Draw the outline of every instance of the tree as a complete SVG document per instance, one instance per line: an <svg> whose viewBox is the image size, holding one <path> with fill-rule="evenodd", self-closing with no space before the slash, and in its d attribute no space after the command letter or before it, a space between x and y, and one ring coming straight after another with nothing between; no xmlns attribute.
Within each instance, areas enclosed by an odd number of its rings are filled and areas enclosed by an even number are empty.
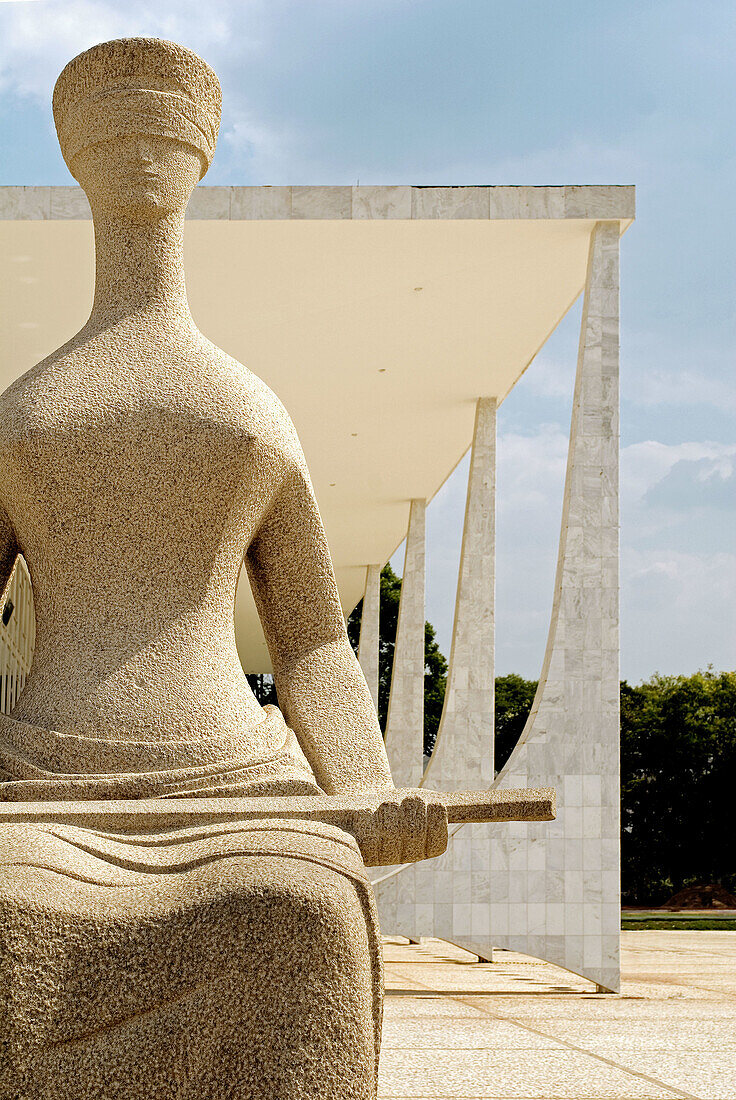
<svg viewBox="0 0 736 1100"><path fill-rule="evenodd" d="M388 710L395 643L402 581L394 572L390 565L386 565L381 572L380 587L378 716L381 728L385 732ZM434 629L431 623L425 622L424 727L424 754L430 753L435 741L444 699L447 669L447 663L437 644ZM349 639L356 654L358 650L362 613L362 599L348 618L347 626Z"/></svg>
<svg viewBox="0 0 736 1100"><path fill-rule="evenodd" d="M518 740L532 704L537 685L537 681L528 681L515 674L496 678L496 713L495 726L496 748L496 769L503 765ZM383 731L386 726L402 579L388 565L381 571L380 586L379 658L379 689L378 716ZM424 755L430 755L435 744L445 699L448 664L438 645L434 628L430 622L425 622L424 731ZM347 624L350 641L356 653L358 649L362 611L362 600L350 615Z"/></svg>
<svg viewBox="0 0 736 1100"><path fill-rule="evenodd" d="M516 674L509 674L495 679L495 770L500 770L506 762L521 736L529 714L539 682L526 680Z"/></svg>
<svg viewBox="0 0 736 1100"><path fill-rule="evenodd" d="M425 625L425 664L424 687L424 756L431 755L435 744L445 699L448 666L446 659L440 650L432 624L427 621Z"/></svg>
<svg viewBox="0 0 736 1100"><path fill-rule="evenodd" d="M382 571L380 581L379 689L378 712L381 729L385 732L387 718L402 581L387 564ZM438 646L432 624L425 622L424 752L430 754L434 745L444 702L447 663ZM262 705L269 703L279 705L272 675L248 674L248 682L258 702ZM362 600L349 616L347 623L348 638L357 655L362 611Z"/></svg>
<svg viewBox="0 0 736 1100"><path fill-rule="evenodd" d="M677 889L699 882L719 882L732 891L736 886L736 862L733 855L733 816L731 805L736 777L736 673L709 670L689 676L656 676L636 687L621 683L622 840L623 894L628 903L660 904Z"/></svg>
<svg viewBox="0 0 736 1100"><path fill-rule="evenodd" d="M258 703L262 706L268 704L278 706L278 700L273 675L271 674L247 674L246 678L251 689Z"/></svg>

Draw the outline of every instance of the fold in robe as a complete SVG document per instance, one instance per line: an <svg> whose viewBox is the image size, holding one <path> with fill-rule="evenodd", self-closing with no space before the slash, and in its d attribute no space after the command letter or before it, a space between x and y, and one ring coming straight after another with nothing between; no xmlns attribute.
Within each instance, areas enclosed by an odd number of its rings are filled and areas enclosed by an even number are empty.
<svg viewBox="0 0 736 1100"><path fill-rule="evenodd" d="M375 1097L381 1010L381 962L375 906L357 845L351 835L324 823L257 819L240 823L204 824L145 832L110 832L56 822L0 826L0 1100L219 1100L323 1098L327 1100L371 1100ZM0 726L0 799L14 801L319 793L316 782L277 708L267 708L265 719L248 735L249 753L228 742L119 742L42 730L2 716ZM114 770L123 758L129 771Z"/></svg>

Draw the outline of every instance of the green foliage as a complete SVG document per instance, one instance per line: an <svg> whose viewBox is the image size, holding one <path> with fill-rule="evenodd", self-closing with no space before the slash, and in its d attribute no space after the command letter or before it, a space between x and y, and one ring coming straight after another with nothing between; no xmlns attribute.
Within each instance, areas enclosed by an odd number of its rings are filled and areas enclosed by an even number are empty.
<svg viewBox="0 0 736 1100"><path fill-rule="evenodd" d="M434 627L428 622L425 622L425 665L424 688L424 755L431 755L435 744L445 698L448 664L437 643Z"/></svg>
<svg viewBox="0 0 736 1100"><path fill-rule="evenodd" d="M381 728L385 732L388 708L402 580L394 572L390 565L386 565L381 572L380 585L379 691L378 715ZM429 753L434 745L444 700L447 669L447 663L437 644L434 629L430 623L425 622L425 687L424 710L424 753ZM356 653L358 649L362 611L362 600L348 618L347 626L349 639Z"/></svg>
<svg viewBox="0 0 736 1100"><path fill-rule="evenodd" d="M679 888L698 882L718 882L736 892L733 815L730 803L736 789L736 672L717 673L710 669L691 676L656 676L636 687L621 683L622 843L623 897L629 904L660 905ZM496 678L495 725L496 769L503 767L523 731L538 684L512 674ZM386 565L380 581L379 720L385 731L402 580ZM425 754L434 747L446 691L447 661L439 649L432 624L425 623ZM348 618L348 635L355 651L358 647L362 602ZM266 702L270 684L259 685Z"/></svg>
<svg viewBox="0 0 736 1100"><path fill-rule="evenodd" d="M537 686L536 681L527 681L516 674L496 678L496 712L495 725L496 747L496 767L500 768L517 742L525 724ZM385 731L387 717L401 589L401 580L388 564L382 571L380 581L379 699L378 712L381 728ZM434 747L444 704L448 666L436 640L435 631L431 623L425 622L424 755L430 755ZM362 600L347 619L348 635L356 654L358 650L362 610Z"/></svg>
<svg viewBox="0 0 736 1100"><path fill-rule="evenodd" d="M720 882L729 889L736 889L736 861L734 857L732 800L736 786L736 672L717 673L710 669L691 676L656 676L636 687L621 683L622 842L623 894L628 904L662 904L675 890L697 882Z"/></svg>
<svg viewBox="0 0 736 1100"><path fill-rule="evenodd" d="M272 674L247 674L246 678L251 689L258 703L262 706L268 704L278 706L278 699Z"/></svg>
<svg viewBox="0 0 736 1100"><path fill-rule="evenodd" d="M501 770L517 743L525 726L537 688L537 681L529 681L516 674L511 674L495 679L495 770Z"/></svg>
<svg viewBox="0 0 736 1100"><path fill-rule="evenodd" d="M627 914L623 913L621 923L621 929L635 931L651 930L670 931L736 931L736 920L722 919L710 919L701 917L685 918L674 920L666 918L643 920L625 919Z"/></svg>

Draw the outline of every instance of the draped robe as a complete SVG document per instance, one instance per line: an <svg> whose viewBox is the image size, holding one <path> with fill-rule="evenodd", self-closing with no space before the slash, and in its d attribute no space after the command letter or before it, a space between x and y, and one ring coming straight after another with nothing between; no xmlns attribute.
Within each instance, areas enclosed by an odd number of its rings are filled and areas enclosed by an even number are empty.
<svg viewBox="0 0 736 1100"><path fill-rule="evenodd" d="M109 833L59 822L0 826L0 1100L115 1100L319 1097L364 1100L375 1096L381 1009L381 961L374 901L357 845L351 836L329 824L258 819L235 824L208 824L139 833ZM318 787L294 736L273 706L248 737L249 753L234 739L189 742L183 767L181 743L107 740L45 730L0 715L0 799L17 801L319 793ZM112 772L123 748L130 772ZM67 771L71 761L85 761L86 773Z"/></svg>

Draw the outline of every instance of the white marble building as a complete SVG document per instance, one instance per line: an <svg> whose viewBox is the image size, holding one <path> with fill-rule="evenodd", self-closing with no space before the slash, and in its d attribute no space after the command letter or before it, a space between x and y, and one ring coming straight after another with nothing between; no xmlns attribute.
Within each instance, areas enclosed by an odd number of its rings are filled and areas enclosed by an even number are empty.
<svg viewBox="0 0 736 1100"><path fill-rule="evenodd" d="M186 255L191 310L203 331L266 379L288 406L302 438L331 546L345 611L365 595L360 660L375 699L378 691L378 581L381 567L409 533L386 742L397 781L442 789L553 784L558 792L559 815L553 824L466 826L456 830L445 857L429 864L381 870L375 884L384 931L410 936L439 935L490 958L493 946L513 948L557 963L610 990L618 987L619 870L618 811L618 239L635 217L633 187L566 187L199 187L190 203ZM499 776L493 762L495 411L581 291L585 296L553 610L536 701L520 743ZM83 323L90 298L92 273L89 210L79 188L0 188L0 238L3 247L0 382L2 389ZM425 507L472 442L472 455L446 703L434 755L425 770L422 757ZM19 686L32 650L33 626L28 584L16 582L17 610L0 632L0 666ZM248 590L238 591L235 628L245 670L268 671L267 656Z"/></svg>
<svg viewBox="0 0 736 1100"><path fill-rule="evenodd" d="M432 790L552 785L558 790L558 815L555 823L467 826L456 831L447 853L438 860L383 872L374 883L384 926L413 938L435 934L491 959L493 946L505 947L551 961L591 979L601 990L618 990L620 907L619 876L618 423L618 224L608 221L597 223L591 235L554 600L547 647L532 712L520 741L504 768L494 777L492 740L494 619L493 612L495 398L478 400L446 702L435 749L422 780Z"/></svg>

